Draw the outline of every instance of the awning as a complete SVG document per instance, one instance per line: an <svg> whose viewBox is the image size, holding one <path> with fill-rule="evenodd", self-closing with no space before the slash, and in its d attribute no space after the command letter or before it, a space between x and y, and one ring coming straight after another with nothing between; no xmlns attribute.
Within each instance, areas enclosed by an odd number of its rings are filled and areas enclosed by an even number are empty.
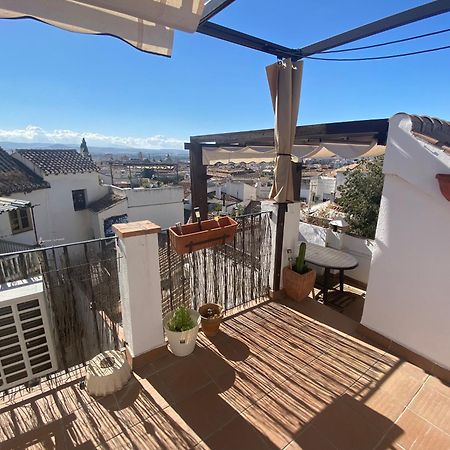
<svg viewBox="0 0 450 450"><path fill-rule="evenodd" d="M69 31L91 34L101 34L115 36L141 50L170 57L172 50L174 29L189 32L195 32L198 26L204 6L203 0L70 0L0 0L0 18L32 18Z"/></svg>
<svg viewBox="0 0 450 450"><path fill-rule="evenodd" d="M0 214L1 214L19 209L30 207L31 207L31 202L29 201L13 199L12 198L0 197Z"/></svg>
<svg viewBox="0 0 450 450"><path fill-rule="evenodd" d="M339 143L324 143L313 145L294 145L292 151L292 160L295 162L305 159L321 159L335 157L335 156L347 159L352 159L364 157L373 157L383 155L385 151L385 145L379 145L375 141L365 144ZM276 156L276 152L273 146L222 147L221 147L203 146L202 158L204 165L213 165L217 163L249 163L274 162Z"/></svg>

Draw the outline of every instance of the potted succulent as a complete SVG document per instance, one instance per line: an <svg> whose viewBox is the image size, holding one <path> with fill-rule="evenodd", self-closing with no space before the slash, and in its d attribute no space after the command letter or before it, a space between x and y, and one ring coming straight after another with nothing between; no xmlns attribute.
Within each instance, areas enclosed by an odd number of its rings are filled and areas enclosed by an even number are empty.
<svg viewBox="0 0 450 450"><path fill-rule="evenodd" d="M201 317L201 322L202 330L207 337L212 337L216 336L219 330L220 324L223 318L223 310L220 305L211 303L207 303L199 308L199 312Z"/></svg>
<svg viewBox="0 0 450 450"><path fill-rule="evenodd" d="M163 318L163 324L168 343L169 350L176 356L186 356L193 352L196 342L200 320L200 314L195 310L180 306L176 310L169 313Z"/></svg>
<svg viewBox="0 0 450 450"><path fill-rule="evenodd" d="M300 301L307 297L311 292L313 290L316 278L316 272L308 267L305 262L306 245L303 241L300 246L298 255L292 268L288 266L283 269L283 287L286 294L292 299Z"/></svg>

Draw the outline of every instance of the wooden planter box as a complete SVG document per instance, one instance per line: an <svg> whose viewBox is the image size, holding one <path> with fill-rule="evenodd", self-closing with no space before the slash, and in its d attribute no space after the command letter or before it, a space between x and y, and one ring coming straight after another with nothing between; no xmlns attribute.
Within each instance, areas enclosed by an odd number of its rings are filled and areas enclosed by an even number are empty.
<svg viewBox="0 0 450 450"><path fill-rule="evenodd" d="M300 274L296 272L288 267L283 268L283 288L286 294L291 298L298 301L302 300L307 297L313 290L316 278L316 273L313 269L304 274Z"/></svg>
<svg viewBox="0 0 450 450"><path fill-rule="evenodd" d="M173 247L178 254L184 254L231 242L233 241L238 223L229 216L223 216L217 221L213 219L184 225L181 226L181 232L175 227L170 227L169 232L170 240Z"/></svg>
<svg viewBox="0 0 450 450"><path fill-rule="evenodd" d="M439 183L439 186L442 194L449 202L450 200L450 174L437 174L436 177Z"/></svg>

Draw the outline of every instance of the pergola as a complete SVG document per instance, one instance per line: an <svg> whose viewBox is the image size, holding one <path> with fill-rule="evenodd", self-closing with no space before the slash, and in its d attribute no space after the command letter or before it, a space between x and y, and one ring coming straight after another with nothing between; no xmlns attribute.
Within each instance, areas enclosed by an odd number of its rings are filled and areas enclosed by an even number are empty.
<svg viewBox="0 0 450 450"><path fill-rule="evenodd" d="M207 196L207 164L205 164L205 154L211 151L225 147L231 155L229 160L233 159L233 149L238 153L240 149L247 147L259 147L270 148L274 146L274 129L266 129L196 136L192 136L189 143L184 144L190 153L190 165L192 209L199 208L201 219L206 219L208 215ZM340 144L345 147L359 146L363 149L366 145L369 150L375 146L384 148L386 144L388 128L388 119L367 120L297 126L294 145L325 147L329 144ZM275 292L279 289L280 282L283 233L285 216L287 204L280 204L275 237L274 276L273 284ZM291 163L293 173L294 195L294 200L299 201L301 180L302 160ZM239 162L238 158L233 161Z"/></svg>

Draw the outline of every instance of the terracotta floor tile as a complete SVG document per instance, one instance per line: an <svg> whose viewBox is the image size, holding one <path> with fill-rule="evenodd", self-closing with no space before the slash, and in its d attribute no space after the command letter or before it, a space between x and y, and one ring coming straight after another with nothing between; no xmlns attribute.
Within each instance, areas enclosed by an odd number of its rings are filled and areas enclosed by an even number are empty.
<svg viewBox="0 0 450 450"><path fill-rule="evenodd" d="M168 394L171 400L176 403L188 397L211 381L211 378L206 371L192 354L186 357L180 358L178 362L157 373L160 380L164 386L163 392ZM211 358L220 358L211 354ZM151 379L148 380L152 383Z"/></svg>
<svg viewBox="0 0 450 450"><path fill-rule="evenodd" d="M322 432L318 430L313 426L309 426L296 437L284 450L336 450L336 448L331 442L327 440L326 435Z"/></svg>
<svg viewBox="0 0 450 450"><path fill-rule="evenodd" d="M190 397L175 405L174 410L179 416L200 438L203 442L216 431L222 427L237 414L236 410L229 405L225 400L220 397L220 390L216 385L211 383Z"/></svg>
<svg viewBox="0 0 450 450"><path fill-rule="evenodd" d="M236 411L241 412L250 406L255 403L267 393L278 385L273 382L270 371L268 377L264 371L268 368L265 365L257 366L259 360L251 360L240 365L232 371L227 372L214 379L220 391L220 397Z"/></svg>
<svg viewBox="0 0 450 450"><path fill-rule="evenodd" d="M450 397L447 397L431 387L425 384L417 395L408 407L412 412L428 421L448 434L450 434Z"/></svg>
<svg viewBox="0 0 450 450"><path fill-rule="evenodd" d="M412 448L417 439L427 433L431 426L430 424L413 413L410 410L406 410L397 421L396 425L401 432L398 434L396 429L390 430L378 447L379 450L383 450L394 445L400 446L405 449L409 449ZM433 448L428 450L434 450Z"/></svg>
<svg viewBox="0 0 450 450"><path fill-rule="evenodd" d="M313 426L331 442L336 448L344 450L357 450L372 449L378 444L390 428L393 435L402 433L391 421L359 402L348 396L344 395L333 402L310 422Z"/></svg>
<svg viewBox="0 0 450 450"><path fill-rule="evenodd" d="M65 430L61 422L62 421L56 421L47 425L43 425L32 429L24 433L18 434L13 437L6 440L0 439L0 447L2 450L31 448L40 449L52 449L65 448Z"/></svg>
<svg viewBox="0 0 450 450"><path fill-rule="evenodd" d="M99 445L121 433L126 427L122 420L119 420L113 411L109 411L98 402L94 402L82 406L72 414L76 417L72 420L65 418L63 421L66 432L66 436L67 445L71 447L76 447L82 445Z"/></svg>
<svg viewBox="0 0 450 450"><path fill-rule="evenodd" d="M173 450L193 448L199 441L199 437L194 434L189 428L177 415L170 407L163 412L152 416L131 428L124 431L119 435L101 444L99 448L112 450L121 449L157 450L164 449L169 449Z"/></svg>
<svg viewBox="0 0 450 450"><path fill-rule="evenodd" d="M293 379L289 380L282 386L271 392L260 400L257 404L244 411L243 416L268 439L279 448L283 448L310 422L330 404L334 401L335 397L321 386L313 382L306 376L296 374Z"/></svg>
<svg viewBox="0 0 450 450"><path fill-rule="evenodd" d="M122 422L125 427L129 428L142 421L154 414L160 413L168 404L147 381L148 385L142 384L137 379L132 379L122 390L114 394L116 401L116 407L108 410L117 420Z"/></svg>
<svg viewBox="0 0 450 450"><path fill-rule="evenodd" d="M249 347L241 336L237 337L231 335L227 335L216 342L215 339L210 347L208 348L215 352L216 352L223 358L227 361L227 363L234 366L251 357L251 351Z"/></svg>
<svg viewBox="0 0 450 450"><path fill-rule="evenodd" d="M215 351L211 348L200 347L195 350L194 355L197 364L205 370L205 372L209 374L209 376L214 377L218 376L233 369L233 367L219 352Z"/></svg>
<svg viewBox="0 0 450 450"><path fill-rule="evenodd" d="M274 450L278 448L274 445L263 435L240 415L239 415L223 428L216 432L208 439L204 443L204 449L208 448L214 450L249 450L256 449L266 450L270 449Z"/></svg>
<svg viewBox="0 0 450 450"><path fill-rule="evenodd" d="M395 393L379 387L375 381L362 377L346 391L346 394L356 400L362 403L372 410L377 412L390 420L394 422L398 419L405 409L406 407L405 403L396 397Z"/></svg>
<svg viewBox="0 0 450 450"><path fill-rule="evenodd" d="M431 427L425 434L420 435L413 445L412 450L426 450L430 449L435 450L446 450L450 449L450 435L446 433L435 427Z"/></svg>
<svg viewBox="0 0 450 450"><path fill-rule="evenodd" d="M429 387L446 396L446 397L450 397L450 384L443 381L436 377L432 376L431 376L426 380L425 385L427 387Z"/></svg>
<svg viewBox="0 0 450 450"><path fill-rule="evenodd" d="M378 389L382 389L395 395L396 398L405 405L409 403L419 390L426 378L426 374L422 377L408 366L400 364L387 369L384 363L377 362L365 375L365 377L371 380Z"/></svg>
<svg viewBox="0 0 450 450"><path fill-rule="evenodd" d="M317 383L328 389L335 394L339 395L343 393L362 376L359 372L355 371L346 364L328 355L323 355L300 370L300 372L308 376Z"/></svg>

